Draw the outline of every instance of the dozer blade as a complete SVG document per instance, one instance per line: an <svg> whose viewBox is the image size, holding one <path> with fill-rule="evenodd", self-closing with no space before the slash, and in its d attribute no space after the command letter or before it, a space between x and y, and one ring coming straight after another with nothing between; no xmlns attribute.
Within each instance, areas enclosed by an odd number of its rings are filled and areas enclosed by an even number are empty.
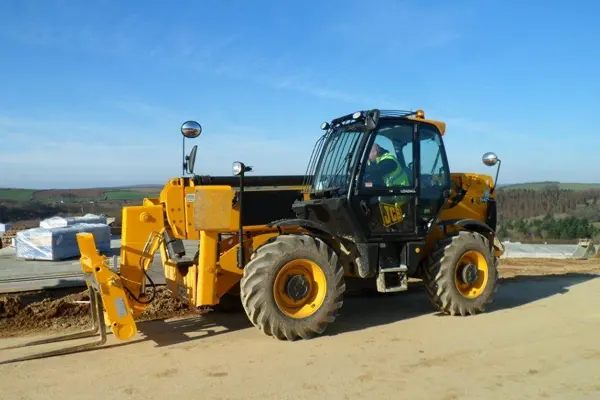
<svg viewBox="0 0 600 400"><path fill-rule="evenodd" d="M92 337L98 335L99 339L93 342L88 343L36 354L32 355L8 360L0 362L0 365L18 362L51 357L79 352L83 351L90 350L106 343L106 327L104 320L102 301L100 295L93 287L88 285L90 300L90 308L92 324L92 329L84 331L52 338L39 340L19 345L2 348L0 350L4 350L22 348L39 345Z"/></svg>

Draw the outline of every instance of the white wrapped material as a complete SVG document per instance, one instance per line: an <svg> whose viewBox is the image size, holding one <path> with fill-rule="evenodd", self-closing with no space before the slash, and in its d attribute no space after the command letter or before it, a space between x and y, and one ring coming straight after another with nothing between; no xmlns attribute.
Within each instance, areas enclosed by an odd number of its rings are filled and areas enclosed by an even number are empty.
<svg viewBox="0 0 600 400"><path fill-rule="evenodd" d="M107 224L107 217L102 215L89 214L79 217L62 217L58 216L52 217L45 219L40 222L40 227L47 229L57 228L70 226L81 223L96 224Z"/></svg>
<svg viewBox="0 0 600 400"><path fill-rule="evenodd" d="M67 218L63 217L56 216L54 217L48 218L41 221L40 222L40 227L46 229L58 228L63 227L67 227L68 225Z"/></svg>
<svg viewBox="0 0 600 400"><path fill-rule="evenodd" d="M69 226L49 229L45 228L34 228L18 232L16 236L15 246L17 258L31 260L62 260L80 256L80 252L78 246L76 238L76 233L86 232L93 233L97 249L101 252L108 252L111 248L111 238L110 227L105 224L98 224L79 223Z"/></svg>
<svg viewBox="0 0 600 400"><path fill-rule="evenodd" d="M11 229L13 224L11 223L0 223L0 236L2 236L5 232L10 230Z"/></svg>

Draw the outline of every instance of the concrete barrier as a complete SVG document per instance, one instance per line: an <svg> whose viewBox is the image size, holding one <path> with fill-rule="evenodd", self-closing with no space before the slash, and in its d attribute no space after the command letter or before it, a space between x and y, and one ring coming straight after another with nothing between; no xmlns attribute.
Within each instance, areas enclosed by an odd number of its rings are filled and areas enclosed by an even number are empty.
<svg viewBox="0 0 600 400"><path fill-rule="evenodd" d="M581 239L578 244L571 257L574 259L585 260L592 257L596 254L596 249L592 240L590 239Z"/></svg>
<svg viewBox="0 0 600 400"><path fill-rule="evenodd" d="M505 248L505 252L501 258L541 258L564 259L569 259L578 247L578 245L558 245L536 244L528 244L505 242L503 244Z"/></svg>

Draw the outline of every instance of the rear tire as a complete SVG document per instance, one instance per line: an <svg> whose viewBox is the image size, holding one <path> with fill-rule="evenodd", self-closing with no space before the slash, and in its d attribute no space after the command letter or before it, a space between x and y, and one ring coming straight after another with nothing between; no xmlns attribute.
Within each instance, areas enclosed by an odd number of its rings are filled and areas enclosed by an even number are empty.
<svg viewBox="0 0 600 400"><path fill-rule="evenodd" d="M344 271L336 253L320 239L305 235L280 235L270 242L262 246L253 254L249 263L245 266L240 285L242 304L252 324L265 334L281 340L293 341L299 339L309 339L324 333L326 329L338 316L343 303L343 295L345 291Z"/></svg>
<svg viewBox="0 0 600 400"><path fill-rule="evenodd" d="M474 315L485 311L485 306L493 301L493 296L497 288L498 270L498 260L491 251L489 241L486 237L476 232L460 231L457 235L441 239L428 258L428 266L422 269L426 289L430 300L436 309L444 313L452 315Z"/></svg>

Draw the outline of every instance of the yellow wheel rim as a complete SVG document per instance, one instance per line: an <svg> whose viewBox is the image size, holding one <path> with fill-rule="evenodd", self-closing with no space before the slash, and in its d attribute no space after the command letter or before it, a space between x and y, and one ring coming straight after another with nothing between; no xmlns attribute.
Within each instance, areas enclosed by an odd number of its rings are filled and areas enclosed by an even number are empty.
<svg viewBox="0 0 600 400"><path fill-rule="evenodd" d="M276 276L273 288L275 301L280 310L289 317L299 319L308 317L312 315L322 306L327 292L325 275L321 268L314 262L306 259L296 259L284 265Z"/></svg>
<svg viewBox="0 0 600 400"><path fill-rule="evenodd" d="M488 282L489 270L488 264L484 256L479 251L468 251L462 256L457 265L455 271L455 283L458 290L464 297L471 299L476 298L482 294Z"/></svg>

